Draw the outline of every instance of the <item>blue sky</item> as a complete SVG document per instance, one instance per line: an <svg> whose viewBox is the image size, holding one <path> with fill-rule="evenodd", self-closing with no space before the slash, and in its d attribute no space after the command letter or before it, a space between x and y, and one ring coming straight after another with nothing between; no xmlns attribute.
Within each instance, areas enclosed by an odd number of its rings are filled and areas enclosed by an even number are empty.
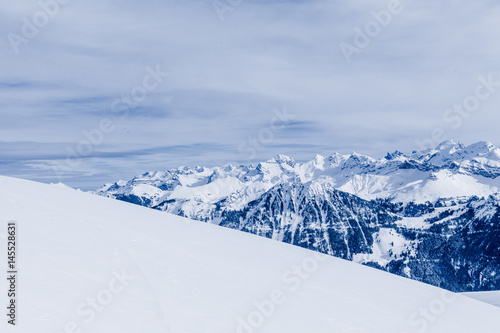
<svg viewBox="0 0 500 333"><path fill-rule="evenodd" d="M218 3L219 13L211 0L195 1L127 1L65 0L55 8L53 0L42 0L52 12L50 16L44 13L39 1L26 0L21 3L1 2L0 7L0 61L0 174L51 182L63 181L72 186L88 189L150 170L163 170L185 165L245 164L268 159L281 152L300 160L312 159L316 154L349 153L353 151L378 157L396 149L407 152L420 149L419 142L438 142L437 138L452 138L467 143L484 140L499 144L500 88L496 88L470 112L448 114L448 122L443 118L447 110L473 96L483 79L500 83L500 20L500 5L493 1L402 1L397 11L382 23L376 23L374 13L387 13L390 1L223 1ZM365 44L356 44L357 28L372 35ZM347 44L358 48L348 62L340 46ZM26 22L33 24L37 32L26 30ZM439 135L431 135L437 128Z"/></svg>

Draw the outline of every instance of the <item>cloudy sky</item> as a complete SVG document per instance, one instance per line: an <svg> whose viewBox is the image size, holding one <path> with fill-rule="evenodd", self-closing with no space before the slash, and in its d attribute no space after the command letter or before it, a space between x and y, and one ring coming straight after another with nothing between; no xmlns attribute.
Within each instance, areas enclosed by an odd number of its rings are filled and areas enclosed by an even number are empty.
<svg viewBox="0 0 500 333"><path fill-rule="evenodd" d="M70 0L27 0L20 2L0 2L0 174L50 182L62 181L72 186L89 189L151 170L163 170L185 165L245 164L268 159L278 153L290 155L298 160L312 159L316 154L349 153L353 151L377 157L395 149L410 152L449 138L468 144L482 139L499 145L500 103L500 4L496 1L401 1L398 7L393 1L211 0L146 0L142 1Z"/></svg>

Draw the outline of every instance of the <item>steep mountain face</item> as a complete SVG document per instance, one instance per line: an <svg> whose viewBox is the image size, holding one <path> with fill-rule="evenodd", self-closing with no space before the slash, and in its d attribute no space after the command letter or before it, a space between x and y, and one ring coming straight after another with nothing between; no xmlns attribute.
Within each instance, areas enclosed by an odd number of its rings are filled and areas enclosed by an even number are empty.
<svg viewBox="0 0 500 333"><path fill-rule="evenodd" d="M397 216L380 209L375 203L369 202L354 196L317 183L302 184L297 182L277 185L263 195L257 200L251 202L242 210L228 210L222 211L220 225L289 243L346 259L352 259L357 253L369 253L374 243L374 235L382 228L394 228Z"/></svg>
<svg viewBox="0 0 500 333"><path fill-rule="evenodd" d="M485 199L474 197L463 203L451 202L449 206L443 206L444 202L439 202L434 205L434 213L426 214L419 218L423 223L419 229L407 224L399 229L405 239L417 241L418 244L412 254L401 260L394 260L384 267L380 267L397 274L405 275L414 279L455 291L470 290L498 290L500 286L500 278L498 274L500 266L500 222L498 198L492 197ZM405 218L402 223L412 222L416 218ZM378 262L368 263L378 268Z"/></svg>
<svg viewBox="0 0 500 333"><path fill-rule="evenodd" d="M211 168L184 168L163 172L150 172L126 182L122 181L104 186L97 193L102 195L191 218L259 235L368 265L456 291L491 290L500 288L500 249L499 220L500 150L489 143L481 142L468 146L448 141L433 149L406 155L396 152L378 160L354 153L349 156L337 154L330 157L316 156L312 161L301 164L286 156L279 155L272 160L253 166L228 166Z"/></svg>

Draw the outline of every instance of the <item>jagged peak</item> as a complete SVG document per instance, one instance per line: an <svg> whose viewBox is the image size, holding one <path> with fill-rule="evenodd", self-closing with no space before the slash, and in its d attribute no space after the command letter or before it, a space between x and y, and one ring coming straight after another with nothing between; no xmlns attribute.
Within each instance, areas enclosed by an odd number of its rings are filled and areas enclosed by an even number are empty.
<svg viewBox="0 0 500 333"><path fill-rule="evenodd" d="M466 147L467 150L477 150L487 152L487 151L491 151L498 148L492 143L488 141L479 141L477 142L472 144Z"/></svg>
<svg viewBox="0 0 500 333"><path fill-rule="evenodd" d="M387 153L387 154L384 158L387 160L395 160L406 156L403 153L397 150L393 153Z"/></svg>
<svg viewBox="0 0 500 333"><path fill-rule="evenodd" d="M312 170L319 169L323 170L324 169L326 157L322 155L317 154L313 159L306 163L300 166L307 168L310 168L310 172Z"/></svg>
<svg viewBox="0 0 500 333"><path fill-rule="evenodd" d="M279 154L274 157L274 161L278 163L279 164L286 164L292 167L294 167L296 164L295 160L292 158L288 156L280 154Z"/></svg>
<svg viewBox="0 0 500 333"><path fill-rule="evenodd" d="M128 184L128 182L124 180L120 180L115 183L115 184L119 186L124 186Z"/></svg>
<svg viewBox="0 0 500 333"><path fill-rule="evenodd" d="M334 165L338 165L343 161L348 159L349 155L343 155L337 152L332 155L328 157L328 160L332 166Z"/></svg>
<svg viewBox="0 0 500 333"><path fill-rule="evenodd" d="M441 151L448 151L451 153L462 149L466 147L463 144L452 139L451 139L441 142L436 148L436 150Z"/></svg>
<svg viewBox="0 0 500 333"><path fill-rule="evenodd" d="M374 162L375 160L375 159L369 156L358 153L354 151L349 155L349 157L348 159L352 160L361 161L366 162L364 161Z"/></svg>
<svg viewBox="0 0 500 333"><path fill-rule="evenodd" d="M318 154L317 153L313 159L314 160L324 160L325 158L325 156Z"/></svg>

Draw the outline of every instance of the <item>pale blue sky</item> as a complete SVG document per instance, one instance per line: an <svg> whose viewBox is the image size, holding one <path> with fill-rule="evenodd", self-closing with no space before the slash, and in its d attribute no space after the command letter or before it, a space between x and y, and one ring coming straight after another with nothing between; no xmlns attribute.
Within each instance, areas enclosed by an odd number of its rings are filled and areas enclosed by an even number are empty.
<svg viewBox="0 0 500 333"><path fill-rule="evenodd" d="M369 43L347 62L340 48L341 42L354 45L355 27L364 29L375 21L371 11L387 10L389 1L243 1L238 6L224 12L222 21L211 1L169 1L153 0L137 1L69 0L50 16L45 25L38 0L26 0L21 3L5 2L0 3L0 124L0 174L52 182L60 178L70 185L86 189L151 170L162 170L184 165L242 164L268 159L278 153L290 155L298 160L312 159L315 154L349 153L353 151L380 157L393 150L409 151L420 149L416 141L429 140L434 128L443 128L444 136L468 143L485 139L499 145L498 125L500 121L500 88L489 96L455 128L442 118L445 111L475 93L480 76L500 81L500 4L494 1L401 1L401 10L369 38ZM154 89L146 90L125 118L114 102L133 92L140 94L145 78L158 67L161 73L168 72ZM97 130L104 118L112 128L82 153L72 154L88 140L83 132ZM33 36L23 36L23 26L37 18L41 26ZM290 116L281 122L273 122L277 110ZM14 35L24 39L15 53Z"/></svg>

